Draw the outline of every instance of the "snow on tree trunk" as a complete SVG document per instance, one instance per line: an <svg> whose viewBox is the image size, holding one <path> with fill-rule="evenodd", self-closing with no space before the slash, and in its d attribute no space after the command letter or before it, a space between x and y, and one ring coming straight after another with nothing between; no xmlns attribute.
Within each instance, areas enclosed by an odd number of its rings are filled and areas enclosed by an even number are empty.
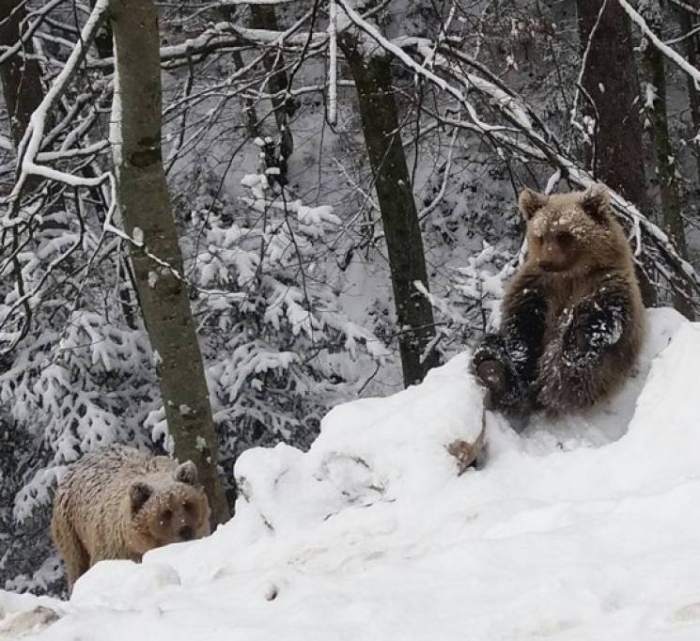
<svg viewBox="0 0 700 641"><path fill-rule="evenodd" d="M427 288L428 284L423 244L407 165L400 133L400 126L397 106L392 85L390 59L386 54L376 53L366 58L354 38L345 32L338 41L347 61L356 86L363 130L381 213L386 240L399 330L399 342L404 382L407 386L421 381L429 369L437 365L438 358L431 345L435 338L433 314L429 301L419 291L414 283L418 282Z"/></svg>
<svg viewBox="0 0 700 641"><path fill-rule="evenodd" d="M169 431L174 441L174 454L182 461L189 459L196 463L211 505L213 525L228 519L229 511L217 467L218 440L212 416L200 350L190 307L187 283L182 279L183 265L162 162L161 141L161 89L158 21L155 6L151 0L113 0L111 14L118 74L119 109L112 116L121 123L115 155L118 173L118 197L126 229L135 241L131 256L143 316L154 351Z"/></svg>

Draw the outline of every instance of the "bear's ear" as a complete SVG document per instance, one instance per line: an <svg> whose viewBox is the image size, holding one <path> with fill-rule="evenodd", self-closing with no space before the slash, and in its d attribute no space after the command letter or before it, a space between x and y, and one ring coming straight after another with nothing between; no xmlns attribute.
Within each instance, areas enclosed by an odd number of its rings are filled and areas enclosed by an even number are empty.
<svg viewBox="0 0 700 641"><path fill-rule="evenodd" d="M585 213L597 222L602 222L606 221L609 210L609 198L607 189L603 185L597 184L593 184L583 193L581 201L581 206Z"/></svg>
<svg viewBox="0 0 700 641"><path fill-rule="evenodd" d="M534 191L526 187L520 194L518 202L519 209L526 220L530 220L536 212L547 204L548 200L548 196Z"/></svg>
<svg viewBox="0 0 700 641"><path fill-rule="evenodd" d="M199 483L198 472L195 464L191 461L187 461L179 466L178 467L175 472L174 477L176 481L188 484L194 486Z"/></svg>
<svg viewBox="0 0 700 641"><path fill-rule="evenodd" d="M153 487L142 481L135 481L130 487L129 491L131 503L132 513L136 514L144 505L153 492Z"/></svg>

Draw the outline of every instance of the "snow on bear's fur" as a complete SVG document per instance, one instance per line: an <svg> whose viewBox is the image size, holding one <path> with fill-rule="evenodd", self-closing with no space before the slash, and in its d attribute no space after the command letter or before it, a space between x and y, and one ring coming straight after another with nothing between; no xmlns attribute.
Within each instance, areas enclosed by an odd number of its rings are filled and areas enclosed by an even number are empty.
<svg viewBox="0 0 700 641"><path fill-rule="evenodd" d="M489 391L489 401L495 408L524 413L541 408L553 415L589 407L614 394L630 374L638 356L645 329L643 305L630 248L623 230L613 217L605 188L595 186L587 191L547 196L527 189L520 194L519 207L527 222L527 258L509 285L503 304L503 320L500 332L487 335L475 353L473 363L477 375Z"/></svg>

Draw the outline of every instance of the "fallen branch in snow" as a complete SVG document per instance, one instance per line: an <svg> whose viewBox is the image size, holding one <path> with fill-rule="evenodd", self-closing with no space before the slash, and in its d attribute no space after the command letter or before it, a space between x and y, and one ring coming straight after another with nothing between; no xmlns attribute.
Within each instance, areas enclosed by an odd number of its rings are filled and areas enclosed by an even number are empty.
<svg viewBox="0 0 700 641"><path fill-rule="evenodd" d="M485 442L485 429L483 429L475 441L471 442L463 440L456 440L450 443L447 448L449 453L456 459L458 470L458 475L462 475L471 466L476 462L483 449Z"/></svg>

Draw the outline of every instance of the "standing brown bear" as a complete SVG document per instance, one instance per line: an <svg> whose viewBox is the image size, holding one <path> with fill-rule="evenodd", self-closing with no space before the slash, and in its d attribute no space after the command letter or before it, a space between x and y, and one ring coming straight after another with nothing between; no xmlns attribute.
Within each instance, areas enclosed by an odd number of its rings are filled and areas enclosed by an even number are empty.
<svg viewBox="0 0 700 641"><path fill-rule="evenodd" d="M53 540L64 562L70 589L80 576L98 561L109 559L128 559L138 562L146 551L174 542L186 541L208 535L210 531L210 510L206 495L199 484L197 469L191 461L180 464L166 457L151 455L125 446L113 446L88 453L72 465L61 481L54 502L51 530Z"/></svg>
<svg viewBox="0 0 700 641"><path fill-rule="evenodd" d="M548 196L526 189L520 194L519 207L527 222L527 258L509 285L503 302L501 331L484 337L473 358L473 368L478 378L487 389L487 405L507 412L520 413L541 409L553 414L590 407L615 392L630 373L640 349L644 334L644 309L629 244L621 227L612 216L607 191L600 185L586 191Z"/></svg>

